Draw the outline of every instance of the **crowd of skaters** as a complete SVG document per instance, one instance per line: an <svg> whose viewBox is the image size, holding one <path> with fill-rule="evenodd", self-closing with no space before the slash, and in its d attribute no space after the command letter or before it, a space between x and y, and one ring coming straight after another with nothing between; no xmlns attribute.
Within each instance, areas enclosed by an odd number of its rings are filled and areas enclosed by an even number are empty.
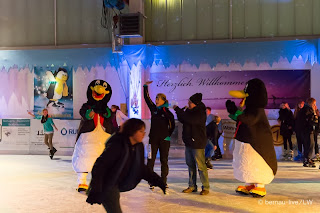
<svg viewBox="0 0 320 213"><path fill-rule="evenodd" d="M317 139L319 132L319 111L316 104L316 100L311 97L305 101L299 101L296 106L293 114L288 103L284 102L280 105L279 116L278 120L280 123L280 133L283 137L283 141L284 149L283 153L282 160L287 160L302 161L304 167L316 167L314 162L319 160L319 149ZM297 155L293 157L294 149L292 143L291 138L294 133L297 140Z"/></svg>
<svg viewBox="0 0 320 213"><path fill-rule="evenodd" d="M208 195L210 187L208 175L208 170L213 168L210 160L217 160L222 158L218 140L222 132L221 119L219 116L211 114L211 108L204 105L201 93L194 93L188 100L188 106L181 108L176 105L172 106L176 114L178 119L183 125L182 139L185 145L185 160L188 167L189 178L188 183L188 187L181 192L186 193L198 192L197 179L197 173L199 174L202 185L199 195ZM319 112L314 98L309 98L306 102L300 101L297 105L294 114L291 110L288 103L281 103L279 113L280 133L283 137L284 147L283 156L282 160L299 160L303 161L303 166L308 167L315 167L314 160L319 158L317 141L317 137L319 130ZM144 98L151 114L151 124L149 136L149 144L150 148L146 167L142 166L140 170L142 173L136 174L139 180L144 179L148 181L151 191L156 186L160 187L165 194L168 187L167 178L169 171L168 160L171 136L175 127L174 115L170 112L168 101L164 93L157 93L154 104L149 95L148 86L152 81L144 83ZM161 176L157 176L153 171L156 157L158 150L160 155L161 171ZM96 198L96 192L91 189L88 200L89 203L100 203L104 204L101 197ZM294 150L291 138L293 134L296 134L298 147L297 156L293 156ZM118 184L112 192L117 194L116 201L119 197L119 192L124 191ZM116 113L119 108L112 106L113 112ZM117 209L120 210L119 202L117 200ZM316 156L312 158L314 147ZM115 202L111 196L109 202ZM107 204L105 209L113 205ZM118 118L123 117L118 114ZM134 182L134 186L139 182ZM107 148L104 153L108 152ZM151 172L146 173L147 170Z"/></svg>
<svg viewBox="0 0 320 213"><path fill-rule="evenodd" d="M148 91L148 86L152 81L144 83L144 98L151 114L151 126L149 136L150 153L148 153L147 165L144 164L144 153L142 143L145 133L145 125L143 121L125 116L116 105L112 105L111 110L112 127L114 133L108 141L102 154L96 161L92 170L92 178L89 189L86 190L88 195L87 202L91 204L97 203L102 204L108 212L122 212L119 201L120 192L132 190L143 179L147 180L152 191L156 185L160 187L165 194L168 187L167 178L169 171L168 160L171 136L175 128L174 114L169 109L169 104L165 94L159 92L156 96L155 103L151 100ZM185 160L188 167L189 179L187 188L181 191L185 193L198 192L197 179L198 172L202 186L199 195L205 195L209 194L210 185L208 175L208 169L214 169L210 161L223 158L221 152L218 141L222 133L221 117L211 114L211 107L206 107L202 100L202 93L194 93L188 100L188 105L182 108L174 104L172 107L183 127L182 138L185 145ZM319 150L317 142L317 136L319 132L319 112L314 98L310 98L305 101L299 101L293 114L288 103L282 103L279 112L280 133L283 137L284 147L282 160L302 160L304 167L315 167L314 161L319 159ZM153 171L155 161L158 150L160 154L161 170L161 177ZM294 149L291 138L295 133L298 146L297 155L293 157ZM48 143L51 159L55 151L52 143ZM50 122L50 126L57 129L54 124ZM106 170L113 171L106 174ZM47 110L45 109L43 119ZM312 155L315 149L315 156Z"/></svg>

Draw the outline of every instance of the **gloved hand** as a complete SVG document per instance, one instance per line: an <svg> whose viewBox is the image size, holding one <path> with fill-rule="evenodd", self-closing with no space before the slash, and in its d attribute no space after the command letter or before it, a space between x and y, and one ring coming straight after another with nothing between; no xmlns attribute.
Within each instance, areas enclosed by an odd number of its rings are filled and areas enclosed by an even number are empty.
<svg viewBox="0 0 320 213"><path fill-rule="evenodd" d="M236 103L230 100L227 100L226 105L227 111L230 113L229 116L232 120L237 121L239 115L243 114L243 111L239 110L238 109L235 104Z"/></svg>
<svg viewBox="0 0 320 213"><path fill-rule="evenodd" d="M92 192L92 190L89 194L87 200L86 198L86 202L92 205L95 204L99 204L99 205L101 204L103 199L102 192Z"/></svg>
<svg viewBox="0 0 320 213"><path fill-rule="evenodd" d="M226 106L228 113L234 115L238 109L236 105L234 104L236 103L230 100L227 100L226 102Z"/></svg>
<svg viewBox="0 0 320 213"><path fill-rule="evenodd" d="M160 184L159 183L159 188L161 188L161 189L165 195L166 193L167 195L166 191L166 185L162 180Z"/></svg>
<svg viewBox="0 0 320 213"><path fill-rule="evenodd" d="M158 186L162 190L165 195L166 193L166 185L159 175L154 172L152 172L151 175L151 177L149 181L148 181L150 185L154 186Z"/></svg>

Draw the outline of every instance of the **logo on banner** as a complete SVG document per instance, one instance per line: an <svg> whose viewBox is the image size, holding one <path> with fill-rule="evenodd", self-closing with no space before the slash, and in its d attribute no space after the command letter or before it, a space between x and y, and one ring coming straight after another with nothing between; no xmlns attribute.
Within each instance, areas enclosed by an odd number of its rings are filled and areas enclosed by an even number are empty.
<svg viewBox="0 0 320 213"><path fill-rule="evenodd" d="M62 128L61 131L62 136L63 135L68 135L66 134L73 135L77 134L78 129L70 129Z"/></svg>

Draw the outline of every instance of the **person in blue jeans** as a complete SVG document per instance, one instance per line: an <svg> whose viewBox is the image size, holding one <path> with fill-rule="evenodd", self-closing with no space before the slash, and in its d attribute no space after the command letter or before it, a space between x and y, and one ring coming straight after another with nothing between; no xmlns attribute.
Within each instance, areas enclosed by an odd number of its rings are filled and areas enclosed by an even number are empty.
<svg viewBox="0 0 320 213"><path fill-rule="evenodd" d="M58 130L53 121L51 117L48 113L48 111L46 108L42 110L43 115L41 116L36 116L30 112L27 113L37 119L41 119L41 123L43 124L44 132L45 135L44 142L48 147L50 149L49 154L50 158L53 159L53 157L56 151L57 151L55 147L53 147L52 140L54 132L53 126L57 132Z"/></svg>
<svg viewBox="0 0 320 213"><path fill-rule="evenodd" d="M188 103L188 108L184 110L175 105L174 104L173 108L177 114L178 119L183 125L182 139L185 144L185 153L186 163L188 167L189 175L189 187L181 192L186 193L197 192L197 186L196 182L197 178L197 168L198 168L200 179L202 183L202 190L199 195L208 195L210 186L209 184L208 173L207 168L205 162L205 148L207 143L206 128L206 107L202 101L202 93L196 93L189 98Z"/></svg>
<svg viewBox="0 0 320 213"><path fill-rule="evenodd" d="M211 109L210 107L206 107L206 114L207 116L206 121L206 125L207 143L205 149L205 156L207 169L212 169L213 167L210 161L214 151L213 139L214 141L217 137L217 128L215 128L213 123L211 123L214 119L214 115L211 114Z"/></svg>

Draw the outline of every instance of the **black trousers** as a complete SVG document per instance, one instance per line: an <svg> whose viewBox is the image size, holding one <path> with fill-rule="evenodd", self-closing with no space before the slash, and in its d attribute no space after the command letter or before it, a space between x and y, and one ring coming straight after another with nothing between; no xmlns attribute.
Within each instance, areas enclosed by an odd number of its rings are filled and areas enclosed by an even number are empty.
<svg viewBox="0 0 320 213"><path fill-rule="evenodd" d="M147 163L147 167L153 171L154 166L156 157L158 151L158 149L160 154L161 170L161 177L165 184L166 182L167 184L167 178L169 171L168 162L168 158L170 146L170 141L166 141L161 139L156 139L150 138L149 143L150 145L151 143L151 159L148 159Z"/></svg>
<svg viewBox="0 0 320 213"><path fill-rule="evenodd" d="M289 146L290 150L293 150L291 136L287 137L283 136L283 141L284 149L287 150L287 143L289 143Z"/></svg>
<svg viewBox="0 0 320 213"><path fill-rule="evenodd" d="M311 159L313 151L314 145L313 140L311 140L311 136L313 136L309 133L311 132L304 132L300 135L302 136L301 138L303 143L303 147L304 157L306 159Z"/></svg>
<svg viewBox="0 0 320 213"><path fill-rule="evenodd" d="M214 156L221 156L222 155L221 152L219 145L219 143L215 146L217 146L217 149L213 152L215 153Z"/></svg>
<svg viewBox="0 0 320 213"><path fill-rule="evenodd" d="M315 154L319 154L319 147L317 142L318 132L319 131L314 131L314 142L315 150Z"/></svg>
<svg viewBox="0 0 320 213"><path fill-rule="evenodd" d="M302 134L300 131L296 131L296 136L298 148L298 150L301 154L302 152L302 145L303 147L302 143L303 145Z"/></svg>
<svg viewBox="0 0 320 213"><path fill-rule="evenodd" d="M106 191L104 199L102 203L102 204L105 209L107 213L122 213L122 211L120 205L120 192L118 186L114 186L113 188L107 191Z"/></svg>

